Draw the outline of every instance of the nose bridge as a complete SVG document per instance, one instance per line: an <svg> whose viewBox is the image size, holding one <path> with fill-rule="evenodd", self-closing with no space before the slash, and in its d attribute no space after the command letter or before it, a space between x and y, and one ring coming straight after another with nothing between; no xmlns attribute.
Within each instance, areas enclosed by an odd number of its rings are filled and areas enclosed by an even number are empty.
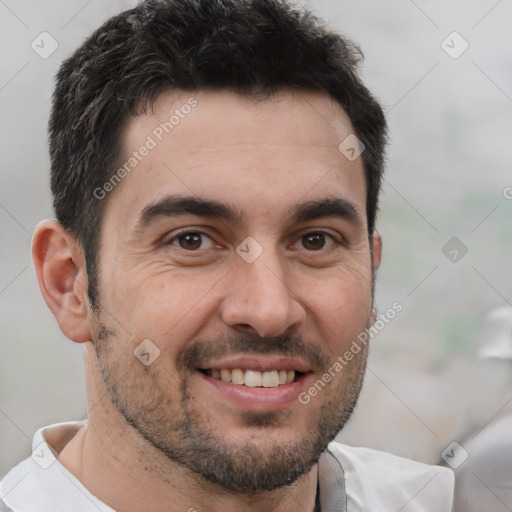
<svg viewBox="0 0 512 512"><path fill-rule="evenodd" d="M242 257L236 262L236 267L231 274L231 280L223 308L223 316L224 322L232 327L248 329L250 327L264 337L278 336L289 330L295 325L300 323L303 317L303 311L287 281L286 269L275 249L265 248L253 261L247 260Z"/></svg>
<svg viewBox="0 0 512 512"><path fill-rule="evenodd" d="M250 290L252 287L252 295L254 299L261 303L261 307L269 306L269 299L285 303L291 299L291 291L287 286L285 274L282 264L277 257L264 259L255 262L249 266L245 265L244 272L248 281Z"/></svg>

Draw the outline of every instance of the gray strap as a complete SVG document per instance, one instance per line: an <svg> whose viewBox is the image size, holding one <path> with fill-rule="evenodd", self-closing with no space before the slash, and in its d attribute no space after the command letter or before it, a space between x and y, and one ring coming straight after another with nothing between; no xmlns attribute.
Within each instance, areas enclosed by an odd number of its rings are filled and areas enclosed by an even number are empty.
<svg viewBox="0 0 512 512"><path fill-rule="evenodd" d="M328 448L324 453L320 460L319 469L320 475L320 492L321 512L347 512L347 499L345 485L344 471L340 462L332 453Z"/></svg>

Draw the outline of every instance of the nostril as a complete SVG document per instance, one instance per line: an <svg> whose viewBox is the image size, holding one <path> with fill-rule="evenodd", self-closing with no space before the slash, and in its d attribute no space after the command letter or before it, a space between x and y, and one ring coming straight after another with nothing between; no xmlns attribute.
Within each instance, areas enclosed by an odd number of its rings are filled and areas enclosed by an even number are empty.
<svg viewBox="0 0 512 512"><path fill-rule="evenodd" d="M240 331L245 333L252 334L256 334L257 332L255 328L252 325L244 323L238 323L240 324L236 324L235 328Z"/></svg>

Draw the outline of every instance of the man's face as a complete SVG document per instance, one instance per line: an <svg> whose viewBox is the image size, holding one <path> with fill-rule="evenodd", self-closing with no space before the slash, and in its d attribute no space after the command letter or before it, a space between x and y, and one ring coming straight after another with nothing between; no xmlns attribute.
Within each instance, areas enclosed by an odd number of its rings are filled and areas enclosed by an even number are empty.
<svg viewBox="0 0 512 512"><path fill-rule="evenodd" d="M162 94L152 112L129 120L123 135L125 161L135 152L147 153L111 193L104 213L99 261L99 302L102 308L93 321L93 338L107 392L118 411L145 439L173 461L232 491L245 492L273 489L291 483L310 468L347 419L358 396L367 356L364 348L307 405L297 399L315 383L368 325L372 304L372 266L366 219L366 188L361 158L350 162L337 147L353 130L343 110L322 94L282 94L256 103L227 92L175 93ZM157 130L178 108L180 118L167 133ZM198 106L181 108L193 96Z"/></svg>

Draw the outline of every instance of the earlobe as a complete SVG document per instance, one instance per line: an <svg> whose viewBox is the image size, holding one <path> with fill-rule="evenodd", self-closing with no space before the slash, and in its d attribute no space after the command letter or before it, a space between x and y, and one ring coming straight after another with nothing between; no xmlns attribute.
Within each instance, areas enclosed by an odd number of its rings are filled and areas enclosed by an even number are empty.
<svg viewBox="0 0 512 512"><path fill-rule="evenodd" d="M373 234L372 240L373 248L372 255L373 253L373 267L375 272L379 268L381 260L382 254L382 238L379 232L376 229Z"/></svg>
<svg viewBox="0 0 512 512"><path fill-rule="evenodd" d="M85 263L80 245L74 236L68 232L64 228L58 221L47 220L40 223L35 230L32 243L32 253L39 286L45 301L55 317L63 333L70 339L76 342L80 343L91 340L89 324L89 304L87 294L87 277Z"/></svg>

